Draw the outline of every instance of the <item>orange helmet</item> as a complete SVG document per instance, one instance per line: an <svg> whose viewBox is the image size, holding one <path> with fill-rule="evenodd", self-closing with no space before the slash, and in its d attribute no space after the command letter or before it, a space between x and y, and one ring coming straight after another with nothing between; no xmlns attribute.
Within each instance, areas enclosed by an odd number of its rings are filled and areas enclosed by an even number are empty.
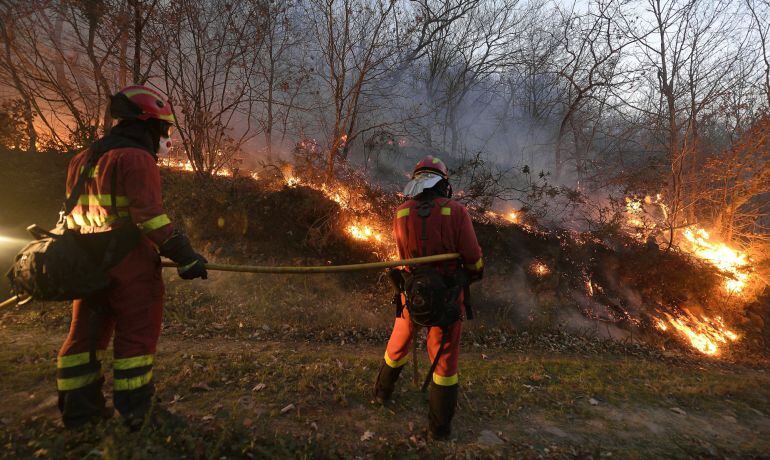
<svg viewBox="0 0 770 460"><path fill-rule="evenodd" d="M171 109L171 105L160 92L143 85L133 85L122 89L111 98L111 112L114 117L120 119L134 119L143 120L156 119L164 121L171 124L175 124L175 118Z"/></svg>
<svg viewBox="0 0 770 460"><path fill-rule="evenodd" d="M429 155L418 162L413 171L412 177L414 178L419 172L431 172L440 175L444 179L448 179L448 170L444 162L437 157Z"/></svg>

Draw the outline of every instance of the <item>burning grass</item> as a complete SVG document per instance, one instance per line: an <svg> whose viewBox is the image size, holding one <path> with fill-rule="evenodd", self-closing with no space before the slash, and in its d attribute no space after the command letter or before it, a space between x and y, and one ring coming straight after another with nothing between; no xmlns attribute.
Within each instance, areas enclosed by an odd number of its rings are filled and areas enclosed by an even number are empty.
<svg viewBox="0 0 770 460"><path fill-rule="evenodd" d="M739 321L740 305L750 300L751 267L745 254L713 239L709 233L695 225L682 231L682 245L674 251L662 251L648 242L648 236L669 213L661 196L626 199L627 233L604 234L546 230L520 211L512 209L502 212L470 209L478 226L493 226L495 235L481 230L481 242L486 254L488 275L495 276L519 265L528 274L527 289L532 291L535 309L549 309L548 305L560 305L559 310L572 306L590 321L611 324L640 337L658 334L675 339L667 345L682 343L705 355L719 356L742 338L730 324ZM317 247L329 254L325 241L346 237L351 245L380 259L397 258L391 233L390 214L402 198L372 186L365 177L342 163L335 181L330 182L317 174L321 170L313 149L297 146L295 165L283 164L274 174L251 174L259 184L266 180L273 186L290 190L312 189L339 207L333 216L306 225ZM493 304L507 301L482 295L482 301ZM563 314L555 310L548 321L558 323ZM689 312L683 305L695 305L698 315ZM170 165L178 169L191 169L183 165ZM503 246L509 249L496 250L494 246ZM543 300L543 295L556 300ZM727 304L733 307L723 312Z"/></svg>
<svg viewBox="0 0 770 460"><path fill-rule="evenodd" d="M510 209L502 212L471 210L485 255L487 276L483 289L475 294L479 312L477 324L507 327L560 327L572 324L577 331L594 327L599 332L611 325L613 337L641 339L669 348L683 346L711 356L725 356L733 348L749 344L763 350L767 305L751 300L754 281L750 257L692 226L682 249L667 251L640 241L632 232L608 233L584 233L544 229L523 212ZM314 173L318 170L299 161L296 165L215 177L205 181L164 168L165 200L174 221L185 227L212 260L241 263L318 264L372 261L396 257L391 232L391 214L402 198L373 187L361 175L343 165L336 181L331 186ZM57 169L57 178L41 177L34 165L28 180L20 163L7 183L20 182L7 196L14 197L13 190L27 190L20 184L63 182L63 171ZM56 189L41 191L39 210L55 218L60 198ZM348 277L335 289L344 290L350 280L362 288L377 281L372 273ZM663 208L652 198L639 200L631 209ZM377 287L381 308L387 309L387 285L383 283ZM15 209L16 201L9 201L2 209ZM576 321L569 314L578 312L585 322ZM746 314L747 303L754 309Z"/></svg>

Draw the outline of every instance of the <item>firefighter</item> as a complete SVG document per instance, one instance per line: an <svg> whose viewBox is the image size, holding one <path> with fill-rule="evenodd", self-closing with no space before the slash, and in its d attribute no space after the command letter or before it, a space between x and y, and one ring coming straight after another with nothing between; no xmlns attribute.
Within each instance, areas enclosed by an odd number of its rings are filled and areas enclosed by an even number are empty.
<svg viewBox="0 0 770 460"><path fill-rule="evenodd" d="M207 278L206 259L194 251L184 234L175 229L162 206L160 173L157 163L157 152L167 147L175 119L170 105L159 92L144 86L128 86L110 98L111 115L120 121L106 135L72 159L69 165L66 186L69 196L81 174L85 174L85 185L74 209L66 218L67 227L78 232L78 237L93 259L108 271L111 283L108 289L74 302L69 333L58 354L57 371L58 404L65 426L74 427L113 415L107 408L102 390L104 380L100 362L114 333L114 406L133 430L139 428L149 413L154 392L153 377L154 356L160 331L164 289L161 273L160 255L179 263L178 273L184 279Z"/></svg>
<svg viewBox="0 0 770 460"><path fill-rule="evenodd" d="M462 263L454 262L437 264L436 269L445 278L454 278L465 287L471 282L481 279L483 272L482 253L475 234L470 216L463 205L451 199L452 193L447 167L439 158L428 156L418 163L414 169L412 179L405 188L404 195L409 199L397 209L394 224L394 230L399 256L405 258L457 252L461 255ZM459 344L462 326L462 317L469 313L463 298L468 289L460 289L457 296L457 302L460 307L457 318L446 327L430 327L427 334L427 348L433 371L429 389L429 434L432 438L441 440L449 438L458 395L458 368ZM398 312L375 386L375 400L383 405L392 395L396 381L405 365L416 328L407 303ZM400 301L408 299L405 294Z"/></svg>

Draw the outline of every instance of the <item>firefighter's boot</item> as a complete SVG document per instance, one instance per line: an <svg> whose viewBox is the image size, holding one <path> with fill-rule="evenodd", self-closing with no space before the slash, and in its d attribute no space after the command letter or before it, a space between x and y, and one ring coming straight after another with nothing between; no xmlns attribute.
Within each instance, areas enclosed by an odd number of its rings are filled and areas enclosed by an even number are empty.
<svg viewBox="0 0 770 460"><path fill-rule="evenodd" d="M102 386L105 378L99 378L99 379L85 386L76 389L63 391L58 391L58 406L62 416L63 425L69 429L80 427L88 423L97 422L111 418L115 410L106 406L106 401L102 391Z"/></svg>
<svg viewBox="0 0 770 460"><path fill-rule="evenodd" d="M145 424L151 411L153 404L154 386L152 381L138 389L115 391L114 394L115 407L122 416L127 427L132 431L137 431Z"/></svg>
<svg viewBox="0 0 770 460"><path fill-rule="evenodd" d="M375 386L374 392L375 402L379 404L385 404L391 397L395 387L395 384L404 366L394 368L383 362L380 369Z"/></svg>
<svg viewBox="0 0 770 460"><path fill-rule="evenodd" d="M438 440L448 440L451 435L451 422L454 415L458 396L458 385L444 386L431 382L429 392L429 434L431 438Z"/></svg>

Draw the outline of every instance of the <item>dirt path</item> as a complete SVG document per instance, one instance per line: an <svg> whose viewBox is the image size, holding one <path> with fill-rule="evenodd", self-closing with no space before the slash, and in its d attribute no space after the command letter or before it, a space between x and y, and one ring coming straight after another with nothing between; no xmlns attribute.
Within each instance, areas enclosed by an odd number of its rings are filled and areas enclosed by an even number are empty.
<svg viewBox="0 0 770 460"><path fill-rule="evenodd" d="M117 457L142 457L145 451L157 457L227 457L274 455L335 457L397 455L440 457L447 455L550 457L594 456L649 457L740 457L763 456L770 452L770 372L715 363L676 364L626 356L588 356L511 352L504 349L465 352L461 359L462 394L456 422L456 441L436 444L424 439L426 399L410 382L411 372L405 371L394 406L383 408L370 404L369 393L380 359L381 347L366 345L321 345L297 341L275 342L218 338L195 340L168 335L163 338L157 361L158 394L166 408L186 418L185 434L137 436L126 432L114 421L83 439L83 435L64 432L58 425L54 381L55 352L63 336L9 325L0 330L0 400L4 401L0 429L7 447L4 456L79 457L87 451L114 452ZM422 358L423 372L428 363Z"/></svg>

